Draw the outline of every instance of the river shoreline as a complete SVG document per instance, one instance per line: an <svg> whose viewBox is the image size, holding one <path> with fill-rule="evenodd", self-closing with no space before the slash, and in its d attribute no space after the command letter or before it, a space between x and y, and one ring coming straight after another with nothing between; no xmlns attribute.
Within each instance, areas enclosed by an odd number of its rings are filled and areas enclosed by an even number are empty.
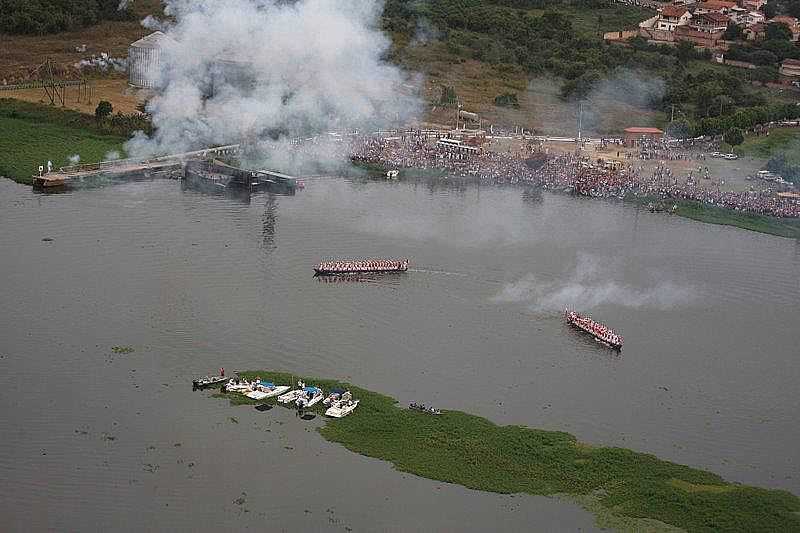
<svg viewBox="0 0 800 533"><path fill-rule="evenodd" d="M727 482L716 474L658 459L654 456L626 449L595 446L582 443L569 433L534 429L521 426L499 426L484 418L457 411L444 411L440 417L401 408L393 398L341 382L268 371L243 371L238 374L245 379L261 378L289 386L300 379L328 390L336 386L349 388L360 402L356 411L347 418L327 421L318 431L328 441L338 443L355 453L391 462L397 470L482 491L564 497L579 503L597 516L599 525L627 530L682 529L688 531L800 531L800 499L786 491L764 489ZM234 405L261 404L241 395L218 392L212 396L227 399Z"/></svg>

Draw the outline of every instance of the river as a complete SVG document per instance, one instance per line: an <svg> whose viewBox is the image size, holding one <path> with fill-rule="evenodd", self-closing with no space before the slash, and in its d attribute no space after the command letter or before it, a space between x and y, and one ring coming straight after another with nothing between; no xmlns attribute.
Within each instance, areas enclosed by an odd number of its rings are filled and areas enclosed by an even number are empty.
<svg viewBox="0 0 800 533"><path fill-rule="evenodd" d="M626 447L716 472L733 481L800 492L799 357L800 245L796 241L683 219L618 203L533 192L524 188L406 182L371 182L315 178L294 196L255 194L249 200L200 194L169 180L147 180L46 195L0 179L0 382L3 437L0 441L0 512L10 530L202 530L280 527L308 530L593 530L591 514L559 499L486 494L397 472L384 462L359 456L323 440L314 430L322 421L301 421L284 409L235 408L190 388L190 379L219 369L275 369L342 379L398 398L483 415L496 422L572 432L585 442ZM325 257L405 256L413 262L410 272L354 282L326 283L312 277L312 265ZM564 305L586 311L626 336L622 353L612 352L563 325ZM132 353L113 353L113 346L132 346Z"/></svg>

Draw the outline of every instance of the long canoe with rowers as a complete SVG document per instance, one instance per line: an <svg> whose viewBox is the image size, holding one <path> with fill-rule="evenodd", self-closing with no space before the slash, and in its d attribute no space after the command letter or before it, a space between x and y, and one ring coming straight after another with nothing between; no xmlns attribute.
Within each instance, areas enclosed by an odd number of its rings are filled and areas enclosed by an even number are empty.
<svg viewBox="0 0 800 533"><path fill-rule="evenodd" d="M565 310L565 320L571 325L591 335L597 340L606 344L618 350L621 349L624 341L623 337L604 325L593 320L587 316L581 315L574 311L569 310Z"/></svg>
<svg viewBox="0 0 800 533"><path fill-rule="evenodd" d="M316 275L330 275L360 273L377 272L404 272L408 270L409 263L408 259L372 259L368 260L338 260L321 262L314 268Z"/></svg>

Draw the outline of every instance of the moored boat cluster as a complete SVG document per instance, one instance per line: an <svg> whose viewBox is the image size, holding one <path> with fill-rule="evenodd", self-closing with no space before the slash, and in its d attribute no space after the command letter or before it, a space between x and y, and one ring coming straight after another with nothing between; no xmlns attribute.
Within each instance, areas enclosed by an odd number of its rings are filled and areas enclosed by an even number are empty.
<svg viewBox="0 0 800 533"><path fill-rule="evenodd" d="M359 400L353 398L351 392L340 388L333 388L326 397L321 387L307 385L302 381L298 381L295 388L288 385L277 385L270 381L262 380L259 376L250 381L236 377L227 380L224 376L224 369L221 369L221 375L193 380L194 388L202 388L217 384L223 383L222 390L228 393L239 393L251 399L260 401L275 397L278 402L285 405L294 405L300 413L309 408L321 402L327 407L324 415L335 418L341 418L353 412L359 404ZM197 385L201 381L205 385Z"/></svg>

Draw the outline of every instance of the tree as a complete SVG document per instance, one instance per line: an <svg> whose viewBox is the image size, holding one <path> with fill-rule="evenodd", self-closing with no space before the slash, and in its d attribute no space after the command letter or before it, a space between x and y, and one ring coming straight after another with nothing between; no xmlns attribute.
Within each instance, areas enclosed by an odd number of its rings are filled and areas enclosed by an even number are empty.
<svg viewBox="0 0 800 533"><path fill-rule="evenodd" d="M763 86L768 82L773 82L778 80L779 76L779 72L777 68L773 66L762 66L750 71L750 75L751 81L760 82Z"/></svg>
<svg viewBox="0 0 800 533"><path fill-rule="evenodd" d="M744 142L744 136L742 130L738 128L731 128L725 132L723 138L724 142L731 146L738 146Z"/></svg>
<svg viewBox="0 0 800 533"><path fill-rule="evenodd" d="M762 12L763 12L766 19L771 19L775 17L778 13L776 2L774 1L769 1L761 7Z"/></svg>
<svg viewBox="0 0 800 533"><path fill-rule="evenodd" d="M790 41L792 38L792 32L786 24L780 23L772 22L766 25L765 36L766 40Z"/></svg>
<svg viewBox="0 0 800 533"><path fill-rule="evenodd" d="M686 62L694 58L695 54L694 46L692 42L688 41L681 41L677 47L677 56L680 62Z"/></svg>
<svg viewBox="0 0 800 533"><path fill-rule="evenodd" d="M98 121L103 119L109 116L113 112L113 108L111 103L107 101L103 100L104 101L100 101L95 111L95 116Z"/></svg>
<svg viewBox="0 0 800 533"><path fill-rule="evenodd" d="M674 138L679 139L683 139L691 137L692 133L691 125L684 119L680 119L670 123L667 127L666 132L668 136Z"/></svg>
<svg viewBox="0 0 800 533"><path fill-rule="evenodd" d="M441 88L440 105L454 105L457 101L457 95L454 87L450 86L446 86L442 85Z"/></svg>
<svg viewBox="0 0 800 533"><path fill-rule="evenodd" d="M743 31L742 27L734 23L730 23L727 28L722 37L726 40L732 41L741 40L743 36Z"/></svg>
<svg viewBox="0 0 800 533"><path fill-rule="evenodd" d="M519 108L518 98L516 93L505 93L495 97L494 102L496 106L505 107Z"/></svg>

